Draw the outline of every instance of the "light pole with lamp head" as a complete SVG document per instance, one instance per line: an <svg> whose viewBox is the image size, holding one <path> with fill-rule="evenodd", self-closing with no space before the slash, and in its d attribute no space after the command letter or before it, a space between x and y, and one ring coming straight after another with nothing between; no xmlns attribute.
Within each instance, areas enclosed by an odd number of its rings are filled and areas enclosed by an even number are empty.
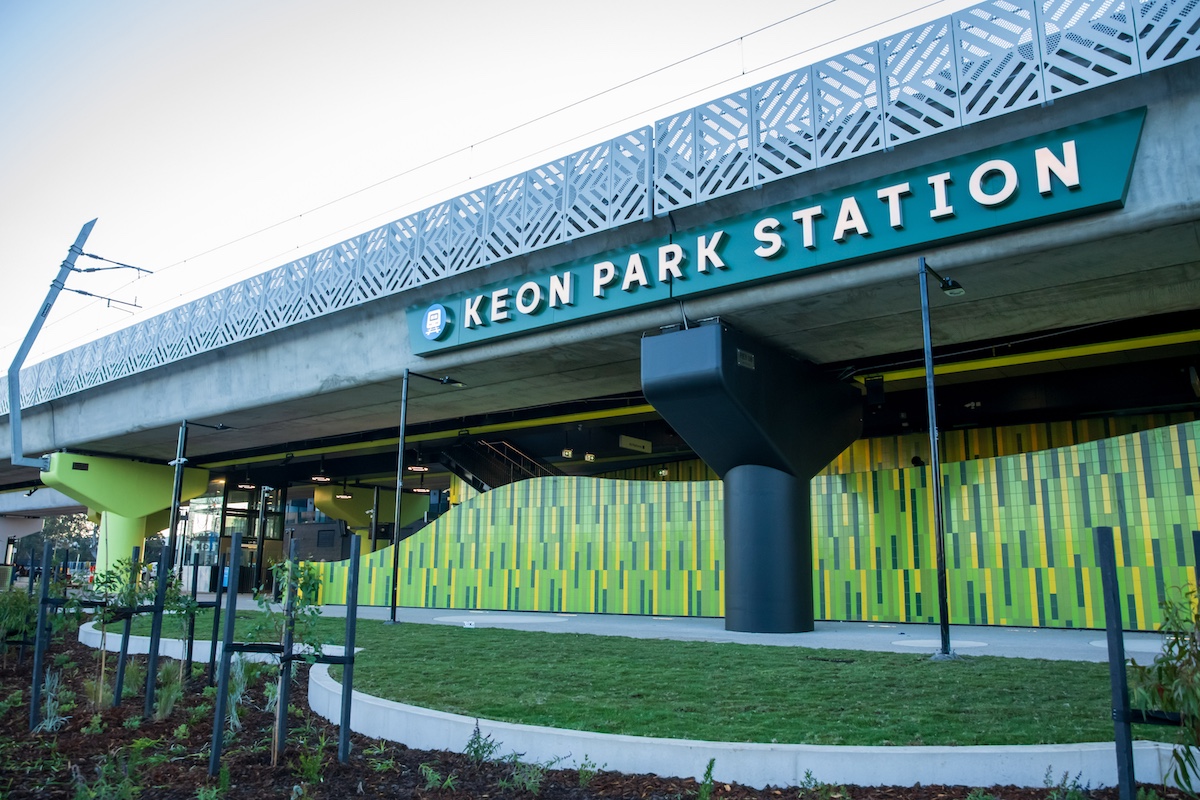
<svg viewBox="0 0 1200 800"><path fill-rule="evenodd" d="M465 384L448 376L439 378L414 372L405 367L403 375L399 427L396 491L392 540L393 553L392 560L392 583L391 588L389 624L395 624L398 600L399 536L402 504L403 482L405 467L405 437L409 382L410 376L421 378L444 385L462 388Z"/></svg>
<svg viewBox="0 0 1200 800"><path fill-rule="evenodd" d="M965 294L965 290L956 280L942 277L930 267L923 256L919 258L919 278L921 301L925 372L929 423L930 461L929 466L932 484L932 513L934 526L940 635L940 649L934 656L935 660L949 659L954 657L950 644L948 598L939 443L934 386L934 373L932 352L928 276L932 274L939 282L939 287L948 297L958 297Z"/></svg>

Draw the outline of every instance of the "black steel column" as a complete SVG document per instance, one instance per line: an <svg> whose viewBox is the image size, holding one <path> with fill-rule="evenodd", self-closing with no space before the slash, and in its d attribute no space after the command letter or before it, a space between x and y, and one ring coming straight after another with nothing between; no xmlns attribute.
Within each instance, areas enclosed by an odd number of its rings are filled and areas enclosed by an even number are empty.
<svg viewBox="0 0 1200 800"><path fill-rule="evenodd" d="M236 583L234 588L228 592L229 601L225 616L225 622L214 719L214 725L210 756L209 775L216 776L219 772L224 730L228 708L228 691L231 651L235 636L237 595ZM240 568L241 532L236 530L232 538L229 562L231 576L235 576Z"/></svg>
<svg viewBox="0 0 1200 800"><path fill-rule="evenodd" d="M1112 527L1096 527L1095 532L1097 561L1101 570L1111 691L1111 698L1120 800L1134 800L1136 795L1130 714L1123 634L1122 612Z"/></svg>
<svg viewBox="0 0 1200 800"><path fill-rule="evenodd" d="M359 537L354 536L351 543L350 568L347 590L345 642L343 672L338 756L341 763L347 763L350 750L349 740L353 690L354 658L360 564L361 542Z"/></svg>
<svg viewBox="0 0 1200 800"><path fill-rule="evenodd" d="M30 731L34 730L41 721L40 710L42 687L42 674L46 641L48 635L46 618L48 609L50 577L51 543L45 542L43 548L42 564L40 577L41 581L34 642L34 657L30 707ZM31 570L30 576L31 586L33 579L33 571Z"/></svg>
<svg viewBox="0 0 1200 800"><path fill-rule="evenodd" d="M812 565L808 483L780 470L754 465L742 465L729 470L724 477L725 494L724 517L726 530L749 532L754 534L726 537L725 562L726 630L767 633L805 632L814 630L812 582L799 580L797 576L812 575Z"/></svg>
<svg viewBox="0 0 1200 800"><path fill-rule="evenodd" d="M392 544L393 549L392 560L390 611L389 623L395 624L398 604L399 536L402 506L405 448L405 438L409 383L409 371L406 367L403 374L402 392L399 425L399 438L397 462L397 478L395 508L395 517L393 525Z"/></svg>
<svg viewBox="0 0 1200 800"><path fill-rule="evenodd" d="M939 657L949 658L951 654L949 627L948 592L945 552L940 449L935 400L927 265L924 257L919 257L919 276L921 300L924 358L930 446L931 450L929 468L932 493L932 516L936 559L940 639Z"/></svg>

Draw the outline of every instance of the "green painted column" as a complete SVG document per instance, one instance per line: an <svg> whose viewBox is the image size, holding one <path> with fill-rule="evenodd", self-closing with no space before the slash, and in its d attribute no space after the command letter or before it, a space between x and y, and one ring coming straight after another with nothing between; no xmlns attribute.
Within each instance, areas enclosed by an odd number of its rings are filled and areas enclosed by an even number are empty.
<svg viewBox="0 0 1200 800"><path fill-rule="evenodd" d="M108 571L115 562L129 555L133 547L142 545L148 533L155 533L168 524L162 512L172 506L174 469L169 466L98 456L85 456L68 453L53 453L49 467L41 473L42 482L88 507L90 512L100 512L100 533L97 557L97 572ZM189 500L203 494L208 487L208 470L185 468L180 500Z"/></svg>
<svg viewBox="0 0 1200 800"><path fill-rule="evenodd" d="M130 556L133 547L138 547L144 554L144 541L146 537L146 517L126 517L108 512L101 512L98 539L96 569L98 573L110 570L117 561Z"/></svg>

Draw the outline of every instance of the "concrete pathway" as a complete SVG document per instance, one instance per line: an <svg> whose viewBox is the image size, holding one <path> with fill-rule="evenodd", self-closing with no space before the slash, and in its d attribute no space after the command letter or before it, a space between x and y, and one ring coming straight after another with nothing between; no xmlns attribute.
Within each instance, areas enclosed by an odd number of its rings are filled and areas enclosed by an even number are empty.
<svg viewBox="0 0 1200 800"><path fill-rule="evenodd" d="M814 632L795 634L760 634L725 631L722 618L651 617L618 615L397 608L396 621L403 623L452 625L462 627L495 627L552 632L781 646L847 649L888 652L935 653L940 649L940 630L938 625L859 622L817 622ZM1107 662L1107 647L1104 630L960 626L950 626L951 650L962 656L974 655L1100 662ZM1161 634L1125 632L1126 656L1145 664L1161 651ZM361 606L359 619L390 619L390 608ZM345 616L345 606L323 606L324 616ZM254 607L248 606L239 601L239 608Z"/></svg>

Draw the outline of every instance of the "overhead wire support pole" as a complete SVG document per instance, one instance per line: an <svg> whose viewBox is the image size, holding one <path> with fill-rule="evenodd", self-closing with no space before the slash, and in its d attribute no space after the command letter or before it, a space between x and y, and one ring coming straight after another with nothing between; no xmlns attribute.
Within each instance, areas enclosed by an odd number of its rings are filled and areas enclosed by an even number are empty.
<svg viewBox="0 0 1200 800"><path fill-rule="evenodd" d="M75 270L75 261L83 252L83 247L98 219L94 219L84 224L61 266L58 274L51 284L45 300L34 319L8 371L8 390L11 446L11 463L15 466L34 467L44 471L48 466L48 460L43 458L26 458L24 454L21 423L20 372L29 353L70 273Z"/></svg>

